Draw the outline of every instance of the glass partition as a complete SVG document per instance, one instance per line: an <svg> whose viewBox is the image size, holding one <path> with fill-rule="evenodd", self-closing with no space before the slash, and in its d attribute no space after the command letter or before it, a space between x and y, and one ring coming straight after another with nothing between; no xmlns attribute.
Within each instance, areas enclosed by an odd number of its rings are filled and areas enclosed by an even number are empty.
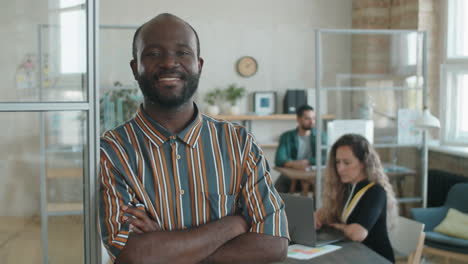
<svg viewBox="0 0 468 264"><path fill-rule="evenodd" d="M95 72L96 37L97 32L95 12L96 0L17 0L3 2L0 11L0 31L5 37L0 39L0 78L3 82L0 86L0 122L2 126L0 133L0 169L2 173L0 180L0 203L4 206L0 216L0 260L1 264L18 263L98 263L100 244L97 231L97 204L95 200L98 139L99 134L96 122L99 111L96 97Z"/></svg>
<svg viewBox="0 0 468 264"><path fill-rule="evenodd" d="M0 112L0 119L5 129L0 131L0 149L5 150L0 153L0 169L2 173L0 180L0 201L3 209L0 218L2 229L0 240L0 258L4 264L23 263L39 263L44 257L48 257L48 263L84 263L83 247L84 243L83 200L83 173L86 161L82 152L87 146L85 134L86 114L82 111L71 111L69 112L49 112L45 113L23 112ZM45 244L47 255L43 251Z"/></svg>
<svg viewBox="0 0 468 264"><path fill-rule="evenodd" d="M1 47L0 56L4 62L0 67L0 79L5 80L0 89L0 102L36 102L59 101L86 101L87 97L86 67L87 63L86 12L86 0L60 0L44 1L21 0L4 2L0 11L1 17L14 23L2 23L3 32L9 36L0 42Z"/></svg>
<svg viewBox="0 0 468 264"><path fill-rule="evenodd" d="M361 133L363 126L350 124L372 123L372 141L380 156L386 173L392 182L402 209L402 214L406 213L406 203L423 202L425 186L424 167L428 162L420 158L423 144L423 132L414 125L427 101L426 82L425 32L410 30L320 29L316 31L316 98L317 118L320 119L322 114L332 114L339 120L346 120L347 127L330 124L322 127L321 122L317 122L318 139L321 133L337 135L349 133ZM316 200L321 203L321 191L319 183L322 176L321 170L318 170ZM317 148L329 149L334 142L324 146L317 140ZM327 159L318 153L318 160ZM329 107L324 111L321 104ZM411 185L413 189L406 188Z"/></svg>

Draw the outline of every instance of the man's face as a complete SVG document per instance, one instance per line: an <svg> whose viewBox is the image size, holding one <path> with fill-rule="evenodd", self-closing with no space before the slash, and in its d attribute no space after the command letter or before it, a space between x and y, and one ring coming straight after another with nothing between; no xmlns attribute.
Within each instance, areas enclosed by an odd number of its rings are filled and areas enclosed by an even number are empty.
<svg viewBox="0 0 468 264"><path fill-rule="evenodd" d="M197 46L195 34L187 25L176 19L169 17L165 17L151 21L142 28L136 41L137 51L137 61L132 60L130 64L135 78L138 82L146 101L160 106L164 108L176 108L190 100L197 89L200 75L203 64L203 60L197 56Z"/></svg>
<svg viewBox="0 0 468 264"><path fill-rule="evenodd" d="M307 110L303 112L302 116L297 118L298 125L304 130L311 130L315 125L315 112L312 110Z"/></svg>

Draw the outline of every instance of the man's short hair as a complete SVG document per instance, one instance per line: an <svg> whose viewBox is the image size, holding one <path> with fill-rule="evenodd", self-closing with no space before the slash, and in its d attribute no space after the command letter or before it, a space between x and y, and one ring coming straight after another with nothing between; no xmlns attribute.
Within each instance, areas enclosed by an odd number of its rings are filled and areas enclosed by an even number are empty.
<svg viewBox="0 0 468 264"><path fill-rule="evenodd" d="M136 40L141 30L148 22L146 22L137 28L134 34L133 38L132 47L132 51L133 59L135 60L137 59L137 55ZM200 43L198 35L196 31L190 24L174 15L167 13L165 13L160 15L171 16L177 18L181 20L188 26L189 26L194 33L196 38L197 52L197 57L201 56L200 55Z"/></svg>
<svg viewBox="0 0 468 264"><path fill-rule="evenodd" d="M303 113L306 111L314 111L314 108L313 107L306 104L304 105L303 105L297 108L296 113L297 117L302 117Z"/></svg>

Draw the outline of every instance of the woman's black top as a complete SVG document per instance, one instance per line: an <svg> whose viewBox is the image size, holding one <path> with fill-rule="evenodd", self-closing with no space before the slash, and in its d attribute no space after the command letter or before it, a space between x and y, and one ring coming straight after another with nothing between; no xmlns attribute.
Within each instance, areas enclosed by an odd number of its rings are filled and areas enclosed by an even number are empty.
<svg viewBox="0 0 468 264"><path fill-rule="evenodd" d="M346 224L358 223L368 231L368 235L362 243L393 263L395 262L394 255L388 235L386 219L387 203L386 193L383 187L378 184L375 184L366 191L348 218ZM352 195L354 195L361 189L370 183L367 179L362 181L358 182Z"/></svg>

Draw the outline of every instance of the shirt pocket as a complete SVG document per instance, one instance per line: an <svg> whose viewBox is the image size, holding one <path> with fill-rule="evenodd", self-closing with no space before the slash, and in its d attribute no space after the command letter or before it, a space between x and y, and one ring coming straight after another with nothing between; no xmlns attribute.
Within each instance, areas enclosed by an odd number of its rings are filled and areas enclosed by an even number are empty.
<svg viewBox="0 0 468 264"><path fill-rule="evenodd" d="M234 215L236 211L237 206L237 195L215 193L205 192L203 195L210 211L210 221L216 220L229 215Z"/></svg>

